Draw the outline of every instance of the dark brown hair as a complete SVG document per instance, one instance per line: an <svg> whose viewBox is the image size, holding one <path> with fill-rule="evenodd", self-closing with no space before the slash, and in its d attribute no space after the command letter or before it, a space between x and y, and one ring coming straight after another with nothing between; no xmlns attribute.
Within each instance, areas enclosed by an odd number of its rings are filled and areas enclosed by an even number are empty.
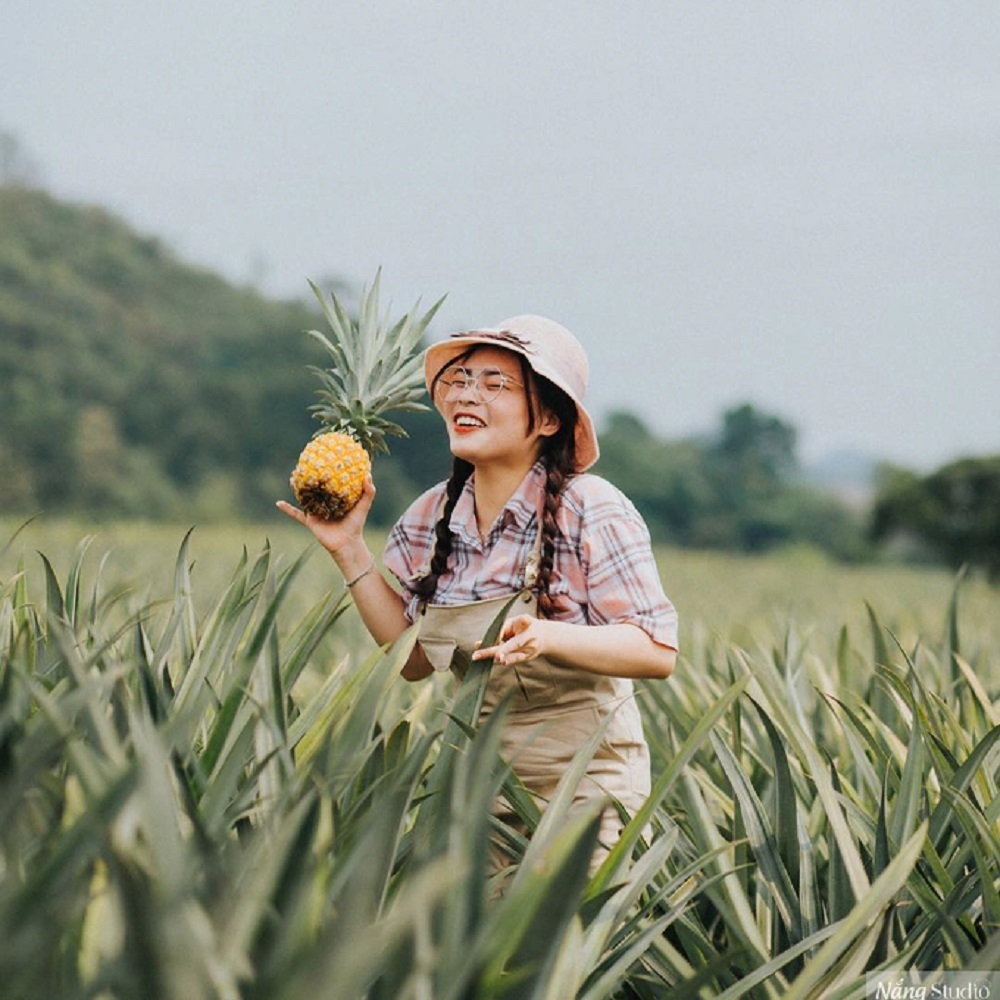
<svg viewBox="0 0 1000 1000"><path fill-rule="evenodd" d="M561 495L575 467L575 437L577 418L576 406L567 394L547 379L534 373L524 356L511 352L519 361L528 404L528 432L533 430L540 415L547 411L559 420L559 428L554 434L543 439L540 457L546 471L545 501L541 511L541 547L539 571L534 587L538 599L539 615L551 618L558 608L549 593L554 564L556 538L559 533L556 518ZM434 599L440 575L446 571L453 541L449 525L451 514L473 469L472 464L456 457L453 462L452 473L446 485L445 505L435 527L435 547L428 573L416 583L414 590L423 605ZM475 351L474 347L449 361L449 365L466 361ZM447 364L436 375L431 384L432 396Z"/></svg>

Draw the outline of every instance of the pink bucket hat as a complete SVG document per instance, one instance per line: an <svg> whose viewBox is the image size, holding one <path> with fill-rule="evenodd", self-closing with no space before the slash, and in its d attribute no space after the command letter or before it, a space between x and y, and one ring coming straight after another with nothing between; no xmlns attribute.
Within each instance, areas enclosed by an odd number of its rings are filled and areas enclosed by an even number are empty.
<svg viewBox="0 0 1000 1000"><path fill-rule="evenodd" d="M599 446L592 419L582 403L586 391L589 373L589 363L582 345L570 331L553 320L537 315L521 315L503 321L495 326L452 334L448 339L432 345L426 350L424 362L426 383L429 393L435 376L450 361L469 347L480 345L500 347L522 355L536 374L547 379L566 393L575 404L578 415L575 438L576 472L583 472L595 463L599 455Z"/></svg>

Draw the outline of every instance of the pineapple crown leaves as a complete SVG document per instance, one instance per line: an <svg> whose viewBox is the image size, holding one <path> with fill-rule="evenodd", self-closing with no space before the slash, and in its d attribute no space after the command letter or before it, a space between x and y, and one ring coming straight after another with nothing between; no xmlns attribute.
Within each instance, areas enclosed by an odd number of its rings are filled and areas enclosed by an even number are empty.
<svg viewBox="0 0 1000 1000"><path fill-rule="evenodd" d="M324 346L332 360L328 368L309 367L320 379L319 402L309 408L322 426L318 433L337 431L353 435L369 454L388 451L385 435L407 436L403 428L382 416L389 411L415 411L428 409L420 400L424 394L422 358L418 349L424 332L443 302L444 296L421 316L418 301L408 313L392 325L387 315L380 319L378 303L381 273L380 267L372 284L362 292L357 320L352 319L341 301L332 291L328 300L313 282L309 282L330 328L330 335L315 329L306 332Z"/></svg>

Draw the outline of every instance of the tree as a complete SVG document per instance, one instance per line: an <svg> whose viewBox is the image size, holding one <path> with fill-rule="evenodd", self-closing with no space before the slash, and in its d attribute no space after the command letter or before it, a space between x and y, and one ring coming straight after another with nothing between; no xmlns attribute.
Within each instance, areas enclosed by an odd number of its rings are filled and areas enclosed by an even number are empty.
<svg viewBox="0 0 1000 1000"><path fill-rule="evenodd" d="M861 528L855 516L833 495L814 490L796 482L795 428L781 419L745 403L724 413L717 435L707 440L692 438L665 441L658 438L634 415L621 412L611 414L601 433L602 456L595 470L619 486L633 501L648 524L653 539L682 546L760 552L785 544L803 542L817 546L838 558L859 559L863 553Z"/></svg>
<svg viewBox="0 0 1000 1000"><path fill-rule="evenodd" d="M765 493L773 490L797 468L796 447L798 434L794 427L775 415L764 413L748 402L725 411L721 431L715 449L720 460L743 485L744 490L751 493Z"/></svg>
<svg viewBox="0 0 1000 1000"><path fill-rule="evenodd" d="M699 542L699 521L713 504L713 489L707 473L703 447L695 440L665 441L657 438L639 418L627 412L611 413L600 435L602 453L596 471L618 485L642 514L655 541L691 546Z"/></svg>
<svg viewBox="0 0 1000 1000"><path fill-rule="evenodd" d="M871 537L877 542L885 542L906 532L926 544L954 568L967 564L984 568L992 582L1000 581L1000 455L982 458L967 457L948 464L922 478L906 470L890 467L882 470L870 526Z"/></svg>
<svg viewBox="0 0 1000 1000"><path fill-rule="evenodd" d="M745 403L723 413L721 429L707 456L718 503L712 529L723 544L750 552L762 552L793 540L793 530L787 515L787 506L779 503L787 489L790 477L797 467L796 448L797 433L794 427L778 417L761 411L751 404Z"/></svg>
<svg viewBox="0 0 1000 1000"><path fill-rule="evenodd" d="M236 288L205 269L183 263L156 239L142 235L101 208L64 203L41 190L0 185L0 467L18 479L0 489L0 513L18 515L38 511L109 516L193 516L184 504L201 509L222 505L222 498L232 493L231 516L252 519L273 516L273 499L286 495L289 469L314 428L307 409L315 388L307 365L316 359L316 344L303 331L318 324L317 316L298 302L271 302L251 290Z"/></svg>

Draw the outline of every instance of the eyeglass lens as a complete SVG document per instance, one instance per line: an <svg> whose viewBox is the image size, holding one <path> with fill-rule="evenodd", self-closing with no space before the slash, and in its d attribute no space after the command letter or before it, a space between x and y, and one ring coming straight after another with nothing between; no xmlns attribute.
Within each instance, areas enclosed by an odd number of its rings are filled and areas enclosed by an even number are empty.
<svg viewBox="0 0 1000 1000"><path fill-rule="evenodd" d="M438 381L445 400L451 401L476 390L484 402L488 402L496 398L503 389L509 377L497 369L487 369L475 374L464 368L457 366L451 366L444 371Z"/></svg>

